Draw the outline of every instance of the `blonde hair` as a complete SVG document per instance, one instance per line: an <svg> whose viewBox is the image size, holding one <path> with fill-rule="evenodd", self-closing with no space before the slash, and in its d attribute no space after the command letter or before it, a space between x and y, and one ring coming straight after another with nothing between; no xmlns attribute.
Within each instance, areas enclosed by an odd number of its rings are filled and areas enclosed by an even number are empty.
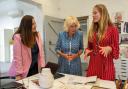
<svg viewBox="0 0 128 89"><path fill-rule="evenodd" d="M73 16L68 16L65 21L64 24L64 29L67 33L68 32L68 28L72 25L75 24L77 28L77 30L80 26L80 24L77 18Z"/></svg>
<svg viewBox="0 0 128 89"><path fill-rule="evenodd" d="M100 41L104 38L105 32L107 26L113 25L113 24L110 18L107 8L106 9L105 5L101 4L98 4L93 7L96 8L99 12L101 16L100 21L97 23L92 22L91 26L89 30L88 36L88 40L91 41L93 40L95 30L97 29L98 31L98 37L99 41Z"/></svg>

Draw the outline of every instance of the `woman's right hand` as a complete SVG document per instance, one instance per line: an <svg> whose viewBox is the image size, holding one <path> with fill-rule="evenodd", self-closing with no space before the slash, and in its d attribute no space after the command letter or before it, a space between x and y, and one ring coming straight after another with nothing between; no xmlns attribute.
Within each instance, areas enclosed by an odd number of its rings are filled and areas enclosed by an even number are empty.
<svg viewBox="0 0 128 89"><path fill-rule="evenodd" d="M63 57L68 60L70 61L71 58L70 58L69 54L64 54L63 52Z"/></svg>
<svg viewBox="0 0 128 89"><path fill-rule="evenodd" d="M16 81L23 79L21 75L17 75L16 77Z"/></svg>
<svg viewBox="0 0 128 89"><path fill-rule="evenodd" d="M89 54L90 52L91 54L92 50L86 49L85 52L84 59L86 60Z"/></svg>
<svg viewBox="0 0 128 89"><path fill-rule="evenodd" d="M68 60L70 60L71 59L69 55L70 54L66 54L60 51L56 52L61 56Z"/></svg>

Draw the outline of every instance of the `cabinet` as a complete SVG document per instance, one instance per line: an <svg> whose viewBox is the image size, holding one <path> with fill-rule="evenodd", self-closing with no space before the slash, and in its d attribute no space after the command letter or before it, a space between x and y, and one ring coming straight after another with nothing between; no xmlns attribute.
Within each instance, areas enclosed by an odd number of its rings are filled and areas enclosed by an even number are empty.
<svg viewBox="0 0 128 89"><path fill-rule="evenodd" d="M116 79L120 79L119 78L122 80L127 80L128 78L128 59L127 55L128 51L126 50L128 50L128 46L127 45L123 46L121 44L120 49L120 58L118 60L114 60L115 67L115 71Z"/></svg>

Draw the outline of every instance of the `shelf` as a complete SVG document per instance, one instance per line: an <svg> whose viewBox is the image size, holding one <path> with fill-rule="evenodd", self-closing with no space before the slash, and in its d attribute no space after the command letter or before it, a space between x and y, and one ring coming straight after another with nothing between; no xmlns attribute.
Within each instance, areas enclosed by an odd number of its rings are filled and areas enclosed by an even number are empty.
<svg viewBox="0 0 128 89"><path fill-rule="evenodd" d="M120 33L120 35L128 35L128 33Z"/></svg>
<svg viewBox="0 0 128 89"><path fill-rule="evenodd" d="M121 44L118 46L123 47L128 47L128 44Z"/></svg>

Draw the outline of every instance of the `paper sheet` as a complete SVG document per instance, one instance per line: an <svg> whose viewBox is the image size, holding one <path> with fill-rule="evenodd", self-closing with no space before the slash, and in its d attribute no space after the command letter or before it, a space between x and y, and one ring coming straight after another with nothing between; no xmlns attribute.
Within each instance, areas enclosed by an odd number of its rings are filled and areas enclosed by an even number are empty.
<svg viewBox="0 0 128 89"><path fill-rule="evenodd" d="M115 82L111 81L98 79L96 83L96 85L100 87L112 89L116 89L116 85Z"/></svg>

